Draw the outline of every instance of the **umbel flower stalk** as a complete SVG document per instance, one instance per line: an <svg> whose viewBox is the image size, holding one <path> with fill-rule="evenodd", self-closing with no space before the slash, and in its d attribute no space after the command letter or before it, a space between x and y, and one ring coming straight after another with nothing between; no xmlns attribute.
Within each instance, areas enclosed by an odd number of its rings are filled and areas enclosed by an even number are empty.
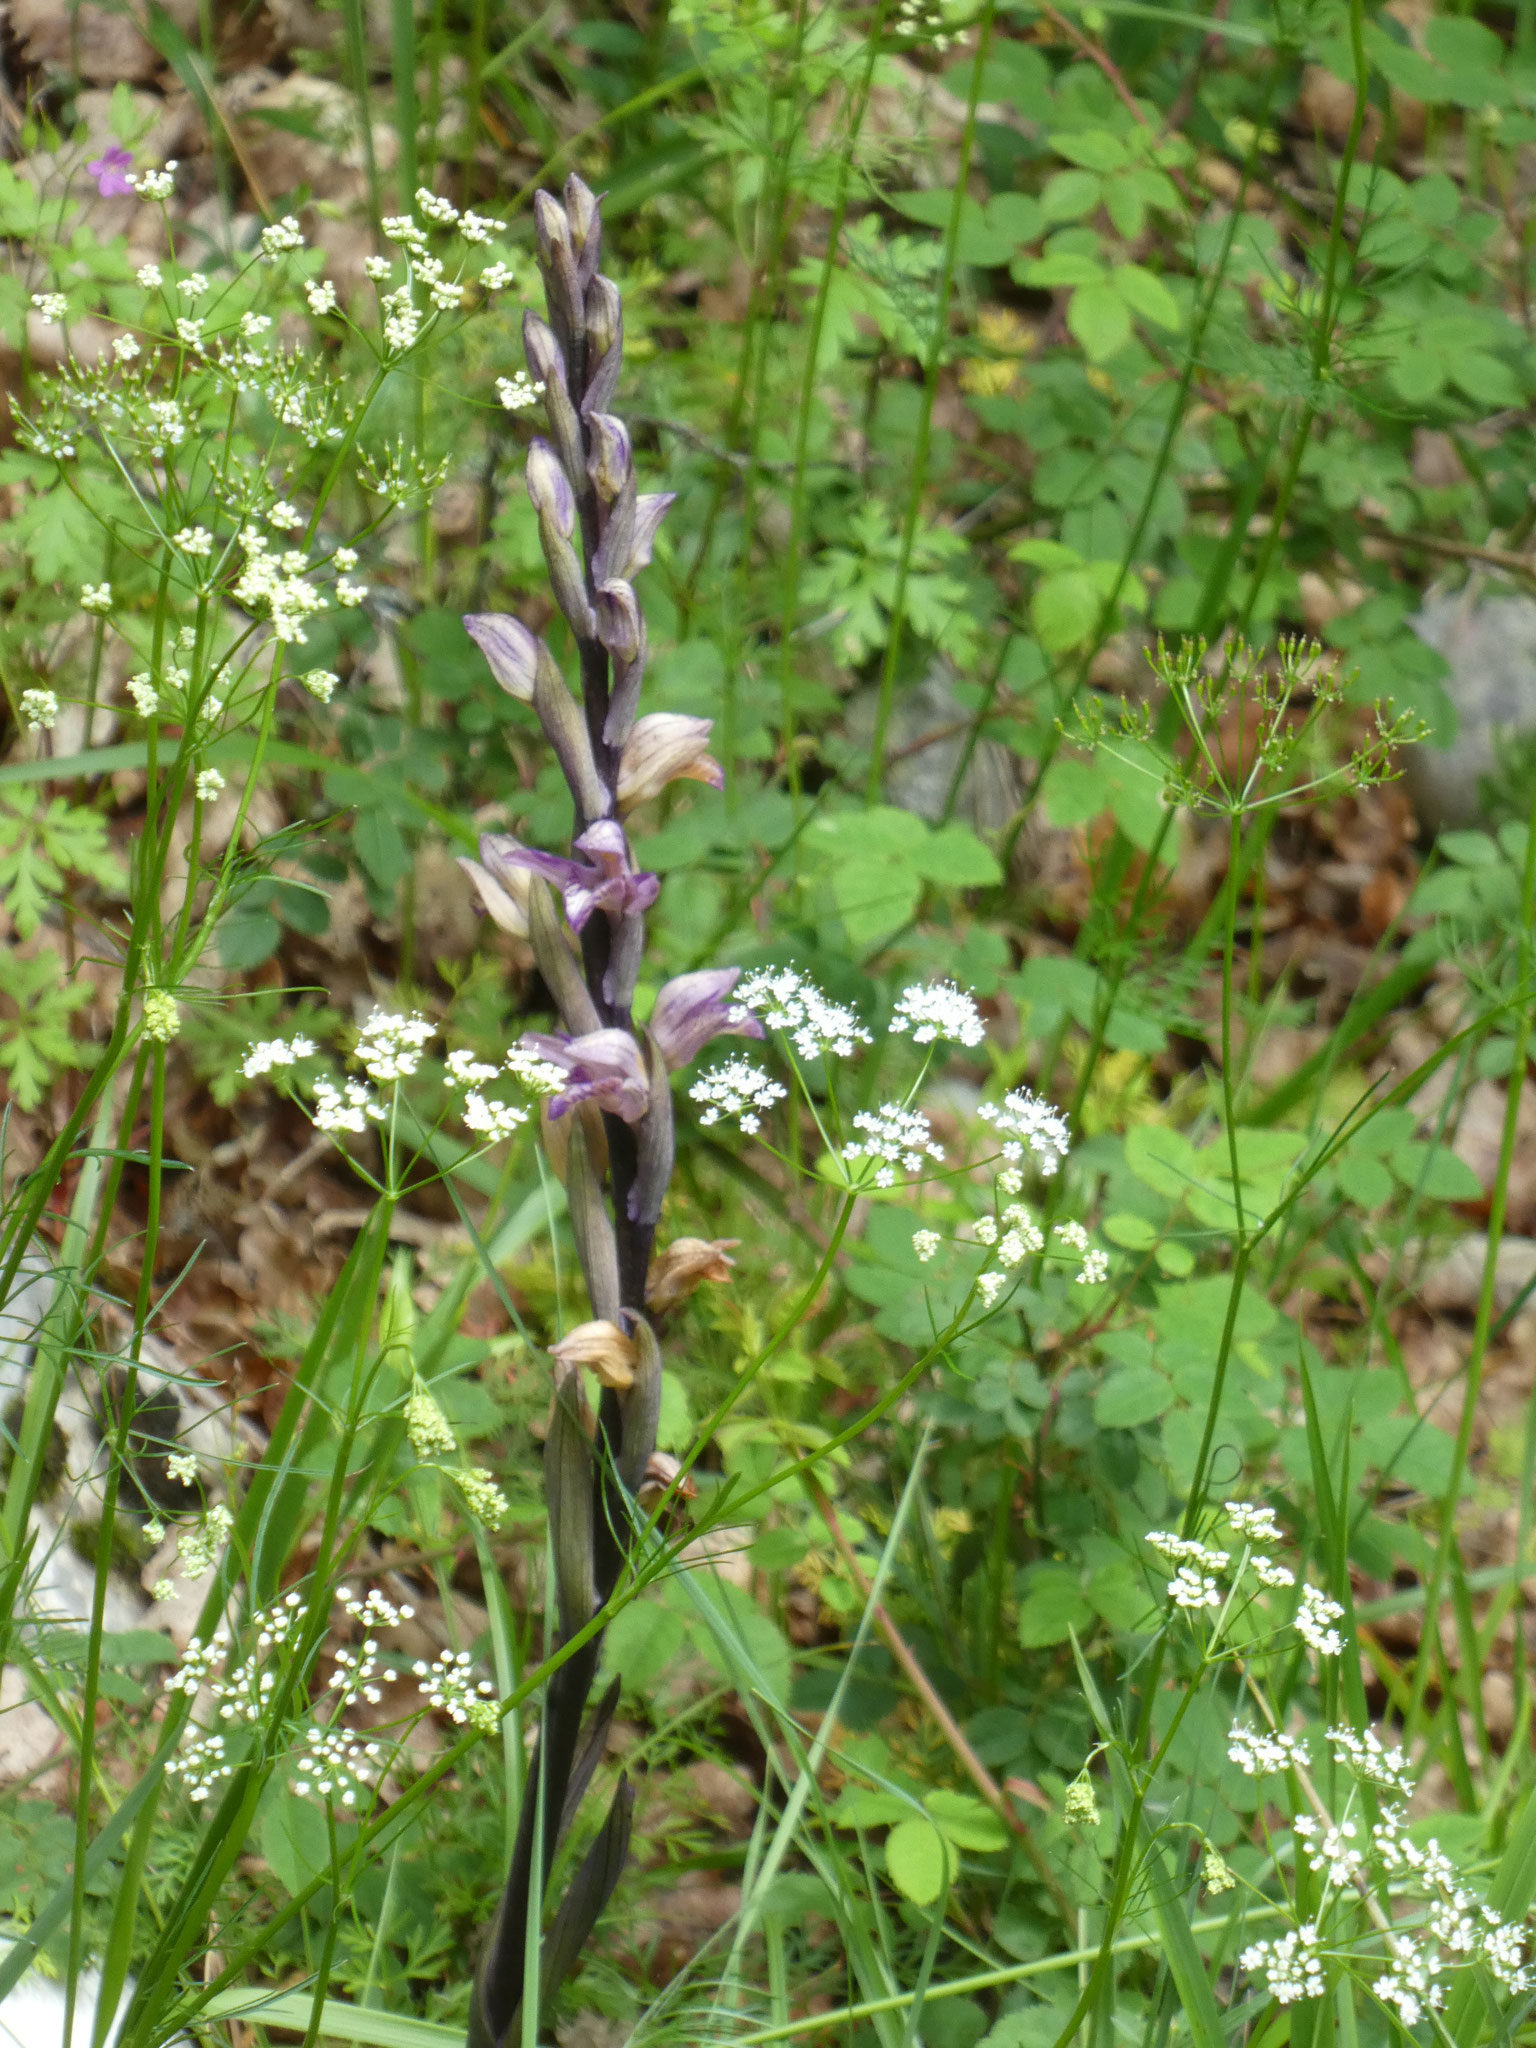
<svg viewBox="0 0 1536 2048"><path fill-rule="evenodd" d="M525 315L524 342L530 374L543 388L549 436L530 443L525 474L552 589L576 647L580 686L574 695L551 648L513 616L477 615L464 621L504 690L532 706L571 792L575 824L568 853L533 850L507 834L488 834L465 867L495 923L527 938L559 1015L559 1030L526 1035L524 1049L564 1076L548 1107L553 1158L562 1159L570 1222L592 1315L552 1350L554 1401L544 1461L560 1646L579 1634L610 1596L668 1463L656 1455L663 1357L646 1306L656 1232L675 1157L670 1076L721 1030L761 1036L761 1025L729 1001L739 969L709 970L677 977L661 990L647 1029L637 1028L631 1007L659 880L637 864L623 818L678 776L720 782L720 769L704 750L710 721L638 711L648 642L633 578L646 564L671 495L638 493L629 431L614 413L623 342L621 293L600 270L600 202L574 175L561 202L541 191L533 206L548 319ZM583 1724L602 1641L593 1636L551 1678L506 1886L474 1986L469 2048L502 2048L519 2038L529 1959L536 1952L541 2004L566 1977L619 1879L627 1855L633 1794L622 1778L603 1827L546 1925L546 1888L560 1842L600 1761L619 1695L616 1681ZM680 1298L674 1270L719 1277L721 1261L663 1259L658 1313Z"/></svg>

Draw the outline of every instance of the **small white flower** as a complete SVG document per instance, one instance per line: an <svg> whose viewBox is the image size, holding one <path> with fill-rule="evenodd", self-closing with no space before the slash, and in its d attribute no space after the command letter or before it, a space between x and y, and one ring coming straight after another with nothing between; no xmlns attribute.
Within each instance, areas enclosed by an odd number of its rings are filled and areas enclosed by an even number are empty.
<svg viewBox="0 0 1536 2048"><path fill-rule="evenodd" d="M132 335L120 335L113 342L114 357L119 364L129 364L142 353L138 342Z"/></svg>
<svg viewBox="0 0 1536 2048"><path fill-rule="evenodd" d="M166 1460L167 1478L188 1487L196 1482L197 1475L197 1460L195 1454L190 1452L182 1452L169 1455Z"/></svg>
<svg viewBox="0 0 1536 2048"><path fill-rule="evenodd" d="M1322 1996L1325 1988L1318 1944L1318 1931L1315 1923L1302 1923L1298 1929L1273 1941L1253 1944L1238 1958L1241 1969L1266 1976L1270 1994L1278 2004L1284 2005Z"/></svg>
<svg viewBox="0 0 1536 2048"><path fill-rule="evenodd" d="M1343 1652L1344 1638L1331 1624L1343 1618L1344 1609L1325 1595L1321 1589L1309 1584L1302 1587L1300 1604L1293 1622L1297 1633L1318 1656L1337 1656Z"/></svg>
<svg viewBox="0 0 1536 2048"><path fill-rule="evenodd" d="M1249 1558L1249 1568L1261 1584L1270 1589L1283 1590L1293 1587L1295 1583L1295 1575L1293 1571L1275 1561L1261 1557L1255 1556Z"/></svg>
<svg viewBox="0 0 1536 2048"><path fill-rule="evenodd" d="M148 291L160 288L163 282L162 272L157 264L150 262L139 267L136 273L136 279L140 286Z"/></svg>
<svg viewBox="0 0 1536 2048"><path fill-rule="evenodd" d="M1229 1734L1227 1753L1229 1759L1240 1767L1246 1776L1256 1778L1267 1775L1277 1775L1293 1767L1304 1767L1307 1760L1305 1748L1297 1738L1283 1733L1251 1728L1235 1723Z"/></svg>
<svg viewBox="0 0 1536 2048"><path fill-rule="evenodd" d="M1185 1611L1196 1611L1205 1607L1216 1608L1221 1605L1222 1596L1218 1581L1188 1565L1181 1565L1176 1571L1168 1589L1171 1602Z"/></svg>
<svg viewBox="0 0 1536 2048"><path fill-rule="evenodd" d="M921 1229L913 1233L912 1243L914 1252L921 1263L928 1263L933 1258L940 1248L942 1240L939 1233L930 1229Z"/></svg>
<svg viewBox="0 0 1536 2048"><path fill-rule="evenodd" d="M393 1083L414 1074L419 1067L422 1049L436 1033L436 1027L419 1013L401 1014L376 1009L361 1028L355 1055L369 1078L377 1084Z"/></svg>
<svg viewBox="0 0 1536 2048"><path fill-rule="evenodd" d="M169 1577L160 1577L151 1588L151 1599L163 1604L172 1601L177 1597L177 1588L175 1580ZM171 1765L167 1764L167 1770L171 1770Z"/></svg>
<svg viewBox="0 0 1536 2048"><path fill-rule="evenodd" d="M297 218L289 215L265 228L259 241L263 255L270 261L284 253L304 246L304 237Z"/></svg>
<svg viewBox="0 0 1536 2048"><path fill-rule="evenodd" d="M272 326L271 316L248 312L241 316L240 331L242 337L248 340L254 340L266 333Z"/></svg>
<svg viewBox="0 0 1536 2048"><path fill-rule="evenodd" d="M761 1018L767 1029L786 1033L801 1058L810 1061L833 1053L840 1057L851 1057L857 1045L873 1043L852 1010L827 998L815 985L792 968L759 970L747 976L734 992L734 1005Z"/></svg>
<svg viewBox="0 0 1536 2048"><path fill-rule="evenodd" d="M1091 1248L1083 1254L1081 1270L1075 1277L1076 1284L1088 1286L1101 1284L1108 1278L1109 1264L1107 1253L1097 1248Z"/></svg>
<svg viewBox="0 0 1536 2048"><path fill-rule="evenodd" d="M493 220L479 215L472 211L466 211L459 220L459 231L465 240L473 244L481 244L488 240L497 225Z"/></svg>
<svg viewBox="0 0 1536 2048"><path fill-rule="evenodd" d="M710 1127L724 1118L735 1119L744 1133L755 1134L760 1128L761 1116L786 1096L787 1090L749 1060L738 1055L702 1075L690 1085L689 1096L701 1108L700 1125Z"/></svg>
<svg viewBox="0 0 1536 2048"><path fill-rule="evenodd" d="M356 551L349 547L339 547L334 551L333 564L339 573L349 573L357 567L359 557Z"/></svg>
<svg viewBox="0 0 1536 2048"><path fill-rule="evenodd" d="M1343 1725L1325 1729L1325 1737L1337 1761L1354 1772L1359 1779L1408 1798L1415 1789L1416 1779L1409 1760L1400 1746L1385 1747L1369 1728L1361 1734Z"/></svg>
<svg viewBox="0 0 1536 2048"><path fill-rule="evenodd" d="M306 521L301 510L288 501L279 499L269 508L266 515L268 523L278 531L289 531L301 529Z"/></svg>
<svg viewBox="0 0 1536 2048"><path fill-rule="evenodd" d="M299 1035L290 1040L276 1039L253 1044L242 1066L242 1072L246 1079L259 1078L269 1073L286 1069L303 1060L313 1057L317 1049L314 1042L306 1036Z"/></svg>
<svg viewBox="0 0 1536 2048"><path fill-rule="evenodd" d="M1267 1506L1229 1501L1224 1504L1224 1510L1231 1527L1249 1543L1268 1546L1282 1541L1282 1532L1276 1520L1274 1511Z"/></svg>
<svg viewBox="0 0 1536 2048"><path fill-rule="evenodd" d="M354 608L361 605L368 595L368 586L360 583L354 583L342 578L336 582L335 593L338 604L345 608Z"/></svg>
<svg viewBox="0 0 1536 2048"><path fill-rule="evenodd" d="M531 380L526 371L518 370L512 378L502 377L496 378L496 389L501 405L508 411L517 412L532 408L544 394L545 386L542 380Z"/></svg>
<svg viewBox="0 0 1536 2048"><path fill-rule="evenodd" d="M457 1048L448 1054L445 1062L446 1074L450 1087L461 1088L477 1086L496 1080L500 1070L495 1066L477 1059L471 1051Z"/></svg>
<svg viewBox="0 0 1536 2048"><path fill-rule="evenodd" d="M329 703L340 679L335 673L317 667L305 673L300 679L305 689L322 704Z"/></svg>
<svg viewBox="0 0 1536 2048"><path fill-rule="evenodd" d="M62 293L33 293L31 303L39 312L44 321L50 324L63 324L66 319L68 310L67 298Z"/></svg>
<svg viewBox="0 0 1536 2048"><path fill-rule="evenodd" d="M515 282L515 272L508 264L497 262L487 266L480 276L479 282L485 290L492 293L506 289Z"/></svg>
<svg viewBox="0 0 1536 2048"><path fill-rule="evenodd" d="M182 295L189 299L195 299L207 294L209 287L209 280L203 273L193 271L179 281L178 289Z"/></svg>
<svg viewBox="0 0 1536 2048"><path fill-rule="evenodd" d="M507 1511L506 1499L488 1473L478 1468L463 1468L455 1471L453 1475L462 1492L471 1515L485 1526L492 1529L499 1527Z"/></svg>
<svg viewBox="0 0 1536 2048"><path fill-rule="evenodd" d="M162 202L170 197L174 190L174 173L177 168L177 160L168 158L162 170L127 175L127 181L142 199L152 202ZM157 272L155 282L159 281Z"/></svg>
<svg viewBox="0 0 1536 2048"><path fill-rule="evenodd" d="M197 353L203 353L206 347L203 338L204 319L181 317L176 320L175 327L176 335L183 345Z"/></svg>
<svg viewBox="0 0 1536 2048"><path fill-rule="evenodd" d="M390 277L393 267L389 259L375 256L366 259L363 267L366 276L376 284L385 281Z"/></svg>
<svg viewBox="0 0 1536 2048"><path fill-rule="evenodd" d="M863 1158L878 1162L875 1184L883 1188L893 1186L898 1166L910 1175L923 1171L925 1159L943 1160L943 1149L933 1141L929 1121L922 1112L907 1109L898 1103L888 1103L876 1110L856 1113L851 1122L861 1137L844 1147L847 1160Z"/></svg>
<svg viewBox="0 0 1536 2048"><path fill-rule="evenodd" d="M1146 1538L1147 1543L1170 1561L1194 1566L1207 1573L1220 1573L1229 1564L1229 1553L1208 1547L1193 1539L1169 1531L1151 1531Z"/></svg>
<svg viewBox="0 0 1536 2048"><path fill-rule="evenodd" d="M977 1291L985 1307L990 1308L994 1305L1008 1283L1008 1276L1001 1271L993 1270L984 1272L977 1280Z"/></svg>
<svg viewBox="0 0 1536 2048"><path fill-rule="evenodd" d="M185 555L205 559L211 555L214 543L212 534L202 526L182 527L172 538L171 544Z"/></svg>
<svg viewBox="0 0 1536 2048"><path fill-rule="evenodd" d="M202 802L211 802L221 793L225 786L225 778L218 769L209 767L202 770L196 776L194 786L196 797Z"/></svg>
<svg viewBox="0 0 1536 2048"><path fill-rule="evenodd" d="M159 708L159 695L149 675L145 672L130 678L125 686L134 703L135 708L141 717L148 718L154 716Z"/></svg>
<svg viewBox="0 0 1536 2048"><path fill-rule="evenodd" d="M419 1458L427 1459L453 1453L457 1448L457 1441L447 1418L439 1404L426 1385L418 1380L414 1385L404 1405L403 1415L408 1439Z"/></svg>
<svg viewBox="0 0 1536 2048"><path fill-rule="evenodd" d="M890 1028L893 1033L902 1034L910 1031L915 1045L944 1040L972 1048L984 1042L985 1026L972 996L948 981L929 985L914 984L906 988L898 999Z"/></svg>
<svg viewBox="0 0 1536 2048"><path fill-rule="evenodd" d="M51 730L55 726L60 715L60 703L55 691L47 688L32 688L23 692L20 701L21 720L29 731Z"/></svg>
<svg viewBox="0 0 1536 2048"><path fill-rule="evenodd" d="M312 315L319 317L336 311L338 306L337 296L334 284L328 280L307 284L305 295L308 307Z"/></svg>
<svg viewBox="0 0 1536 2048"><path fill-rule="evenodd" d="M321 1080L314 1084L315 1106L311 1119L317 1129L327 1132L348 1131L361 1134L369 1121L382 1122L386 1114L384 1107L362 1083L348 1080L340 1091L332 1082Z"/></svg>
<svg viewBox="0 0 1536 2048"><path fill-rule="evenodd" d="M547 1098L559 1094L566 1084L566 1074L558 1066L519 1046L515 1046L507 1053L504 1063L504 1070L531 1094Z"/></svg>
<svg viewBox="0 0 1536 2048"><path fill-rule="evenodd" d="M436 194L429 188L419 185L414 195L417 208L425 218L439 225L452 226L459 220L459 210L446 198Z"/></svg>
<svg viewBox="0 0 1536 2048"><path fill-rule="evenodd" d="M467 1094L461 1115L465 1128L493 1140L508 1138L527 1121L528 1112L523 1108L486 1098L481 1092L472 1088Z"/></svg>
<svg viewBox="0 0 1536 2048"><path fill-rule="evenodd" d="M108 581L97 585L85 584L82 588L79 602L82 610L96 614L105 614L111 611L113 603L112 587Z"/></svg>
<svg viewBox="0 0 1536 2048"><path fill-rule="evenodd" d="M1070 1149L1067 1121L1059 1110L1026 1088L1009 1092L1001 1104L982 1104L977 1114L996 1129L1002 1142L1002 1158L1012 1166L1022 1160L1026 1148L1033 1156L1043 1177L1053 1177Z"/></svg>

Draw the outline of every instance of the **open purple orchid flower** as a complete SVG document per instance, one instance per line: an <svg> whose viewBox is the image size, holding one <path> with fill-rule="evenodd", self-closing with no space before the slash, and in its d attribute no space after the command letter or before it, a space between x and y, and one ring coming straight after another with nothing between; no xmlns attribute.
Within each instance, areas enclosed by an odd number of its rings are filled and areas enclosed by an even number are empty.
<svg viewBox="0 0 1536 2048"><path fill-rule="evenodd" d="M644 1061L634 1037L625 1030L610 1027L574 1036L563 1033L525 1033L520 1042L523 1048L566 1072L566 1085L550 1100L549 1115L555 1120L586 1101L630 1124L638 1123L649 1107L650 1091Z"/></svg>
<svg viewBox="0 0 1536 2048"><path fill-rule="evenodd" d="M648 1025L650 1035L670 1071L688 1065L708 1041L725 1032L761 1039L765 1036L763 1024L748 1011L728 999L743 970L734 967L686 973L667 982L659 993Z"/></svg>
<svg viewBox="0 0 1536 2048"><path fill-rule="evenodd" d="M106 198L132 196L135 189L126 175L133 166L133 155L118 144L106 148L101 157L87 163L86 172L95 178L100 196Z"/></svg>
<svg viewBox="0 0 1536 2048"><path fill-rule="evenodd" d="M481 861L493 876L502 879L507 870L524 869L544 878L561 890L569 923L578 934L596 911L601 909L615 922L652 906L660 891L660 880L654 873L634 870L624 829L613 819L599 820L573 842L575 850L589 857L582 860L524 847L511 834L485 834L480 843Z"/></svg>

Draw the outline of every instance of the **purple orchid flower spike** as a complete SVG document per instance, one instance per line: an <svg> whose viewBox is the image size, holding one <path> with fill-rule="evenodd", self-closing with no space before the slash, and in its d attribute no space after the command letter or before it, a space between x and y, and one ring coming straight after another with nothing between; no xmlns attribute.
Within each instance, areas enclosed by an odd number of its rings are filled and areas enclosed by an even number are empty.
<svg viewBox="0 0 1536 2048"><path fill-rule="evenodd" d="M614 820L599 820L573 842L576 851L589 857L581 860L524 847L510 834L485 835L481 841L481 863L500 880L511 870L524 869L543 877L561 890L570 926L579 933L599 908L616 923L653 905L661 887L657 875L633 869L624 829Z"/></svg>
<svg viewBox="0 0 1536 2048"><path fill-rule="evenodd" d="M111 145L100 157L86 164L87 173L95 178L100 196L106 198L132 196L134 189L127 176L133 165L133 158L130 152L118 145Z"/></svg>
<svg viewBox="0 0 1536 2048"><path fill-rule="evenodd" d="M650 1035L669 1070L675 1070L689 1064L708 1041L725 1032L763 1039L764 1027L751 1013L727 1000L743 970L734 967L683 974L667 982L659 992L649 1024Z"/></svg>
<svg viewBox="0 0 1536 2048"><path fill-rule="evenodd" d="M650 1091L643 1058L631 1033L610 1027L572 1037L566 1034L527 1033L522 1036L521 1047L565 1071L567 1083L550 1101L549 1114L555 1120L586 1101L632 1125L639 1122L649 1107Z"/></svg>

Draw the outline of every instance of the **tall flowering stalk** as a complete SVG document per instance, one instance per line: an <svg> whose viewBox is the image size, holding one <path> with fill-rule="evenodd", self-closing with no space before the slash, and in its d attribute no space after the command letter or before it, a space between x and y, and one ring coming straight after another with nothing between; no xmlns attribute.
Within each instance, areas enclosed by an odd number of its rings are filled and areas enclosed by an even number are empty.
<svg viewBox="0 0 1536 2048"><path fill-rule="evenodd" d="M503 834L487 835L468 870L487 912L529 942L559 1014L560 1030L527 1036L524 1047L564 1077L548 1108L553 1153L563 1155L569 1214L592 1317L554 1347L554 1402L545 1465L560 1647L577 1637L613 1592L641 1519L637 1496L664 1477L655 1465L662 1355L647 1315L709 1271L708 1247L679 1244L652 1265L656 1229L675 1160L670 1075L721 1030L762 1036L762 1026L730 1001L739 969L685 974L663 987L645 1030L631 1012L658 877L637 867L623 819L679 775L720 782L720 770L705 752L709 720L639 712L647 633L632 579L646 564L671 496L637 493L629 432L611 411L623 353L620 291L599 269L601 234L598 200L573 176L560 203L540 192L534 214L548 319L525 315L524 340L531 382L542 396L549 432L529 445L526 476L552 588L580 660L578 698L547 645L512 616L475 615L464 622L505 690L533 707L571 791L575 816L569 853L538 852ZM582 1725L601 1650L598 1634L577 1647L552 1677L506 1887L474 1987L470 2048L499 2048L519 2031L534 1921L542 1924L547 1880L563 1833L600 1758L618 1695L613 1686ZM627 1855L633 1794L622 1779L604 1825L538 1943L538 1996L546 2000L564 1979L614 1888ZM589 1372L598 1385L595 1412L583 1379Z"/></svg>

